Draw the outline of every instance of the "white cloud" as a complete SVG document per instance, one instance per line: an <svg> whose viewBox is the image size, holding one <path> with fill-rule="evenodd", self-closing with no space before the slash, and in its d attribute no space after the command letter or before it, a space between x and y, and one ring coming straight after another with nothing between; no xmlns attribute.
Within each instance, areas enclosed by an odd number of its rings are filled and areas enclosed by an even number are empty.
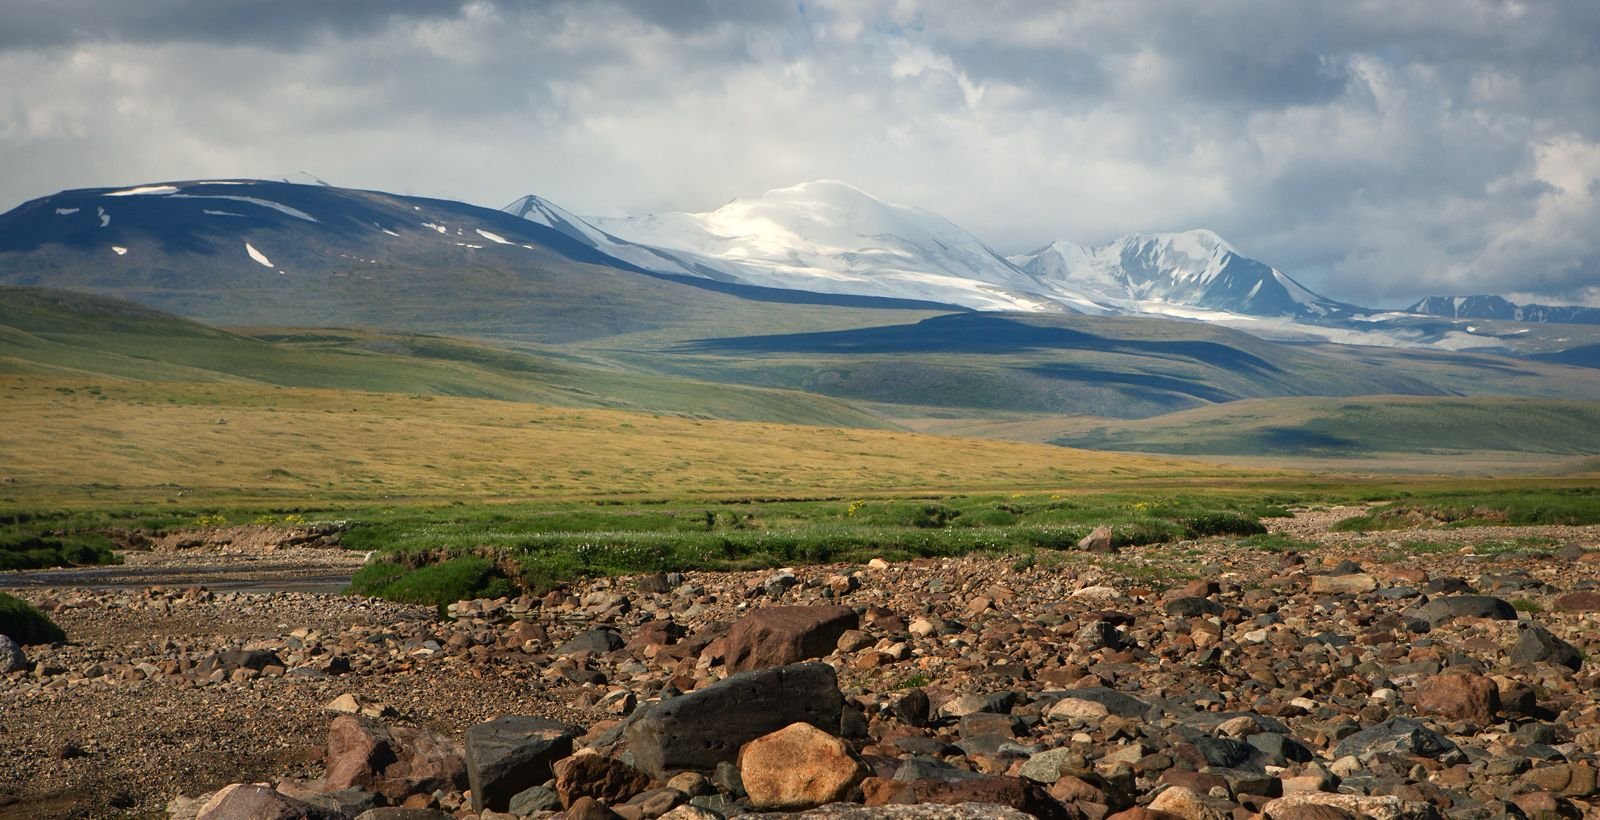
<svg viewBox="0 0 1600 820"><path fill-rule="evenodd" d="M1581 2L1463 4L1449 15L1424 2L1189 3L917 2L736 3L468 3L457 9L427 3L318 6L293 25L233 20L217 6L186 16L182 0L163 0L139 14L119 11L81 35L46 20L13 19L0 43L0 93L0 200L14 202L63 188L213 176L276 176L302 168L339 184L455 198L495 206L535 191L579 212L699 210L810 178L843 178L889 199L938 211L1009 253L1059 238L1096 242L1129 231L1213 227L1243 249L1342 299L1395 303L1430 291L1522 291L1548 299L1593 297L1600 249L1595 201L1600 75L1591 44L1600 38L1600 7Z"/></svg>

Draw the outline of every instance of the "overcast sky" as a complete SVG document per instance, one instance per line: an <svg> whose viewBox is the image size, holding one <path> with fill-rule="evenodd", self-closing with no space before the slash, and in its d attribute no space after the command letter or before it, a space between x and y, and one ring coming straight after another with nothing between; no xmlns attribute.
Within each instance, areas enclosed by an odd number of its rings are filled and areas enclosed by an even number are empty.
<svg viewBox="0 0 1600 820"><path fill-rule="evenodd" d="M1600 1L1487 2L1342 0L1117 2L853 0L642 0L583 2L387 0L0 0L0 209L63 189L206 177L277 177L303 170L340 185L452 198L497 208L530 191L583 214L711 210L729 199L816 178L841 178L888 200L940 212L1005 254L1029 250L1057 238L1096 243L1130 232L1207 227L1331 297L1389 306L1425 293L1501 292L1528 299L1600 304Z"/></svg>

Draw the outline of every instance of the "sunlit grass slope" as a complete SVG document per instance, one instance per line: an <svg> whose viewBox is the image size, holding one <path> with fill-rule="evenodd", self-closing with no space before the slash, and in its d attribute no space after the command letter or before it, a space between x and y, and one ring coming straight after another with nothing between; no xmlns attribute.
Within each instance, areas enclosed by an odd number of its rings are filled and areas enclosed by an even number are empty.
<svg viewBox="0 0 1600 820"><path fill-rule="evenodd" d="M1033 444L938 437L898 432L690 419L594 409L558 408L494 400L230 384L148 383L0 376L1 504L195 501L197 495L223 500L429 498L842 494L930 490L1046 488L1162 477L1194 477L1244 474L1149 457L1094 453Z"/></svg>

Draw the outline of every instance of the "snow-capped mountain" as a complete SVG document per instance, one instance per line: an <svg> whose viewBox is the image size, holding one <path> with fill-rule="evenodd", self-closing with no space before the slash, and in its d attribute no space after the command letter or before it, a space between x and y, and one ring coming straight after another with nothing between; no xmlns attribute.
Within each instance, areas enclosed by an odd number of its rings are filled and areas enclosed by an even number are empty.
<svg viewBox="0 0 1600 820"><path fill-rule="evenodd" d="M644 267L773 288L930 301L984 310L1107 312L1102 307L1064 287L1047 286L950 221L928 211L885 202L843 182L824 180L774 190L752 199L736 199L713 211L618 218L591 218L572 226L571 236L583 235L595 248ZM575 218L535 197L525 197L506 209L547 225L570 224Z"/></svg>
<svg viewBox="0 0 1600 820"><path fill-rule="evenodd" d="M1273 267L1240 254L1211 230L1193 230L1179 233L1129 235L1104 245L1087 247L1059 240L1031 253L1010 257L1011 262L1049 284L1059 283L1125 312L1166 313L1195 309L1251 316L1286 317L1319 320L1346 315L1359 309L1319 296Z"/></svg>
<svg viewBox="0 0 1600 820"><path fill-rule="evenodd" d="M1210 231L1130 236L1093 248L1059 240L1030 254L1005 258L951 221L928 211L887 203L841 181L823 180L774 190L752 199L736 199L715 211L618 218L580 218L534 195L522 198L504 210L556 229L604 253L646 269L784 289L933 301L975 309L1037 312L1148 313L1213 319L1229 315L1317 320L1347 315L1356 309L1315 294L1276 269L1242 255Z"/></svg>
<svg viewBox="0 0 1600 820"><path fill-rule="evenodd" d="M1600 324L1600 308L1533 304L1517 304L1497 295L1474 295L1465 297L1435 296L1428 297L1405 309L1407 313L1453 318L1549 323L1586 324Z"/></svg>

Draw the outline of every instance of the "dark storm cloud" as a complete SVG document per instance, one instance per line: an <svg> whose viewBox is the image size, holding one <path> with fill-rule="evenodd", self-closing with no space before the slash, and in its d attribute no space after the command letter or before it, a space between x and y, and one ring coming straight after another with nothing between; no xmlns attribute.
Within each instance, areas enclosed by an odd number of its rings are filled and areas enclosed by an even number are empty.
<svg viewBox="0 0 1600 820"><path fill-rule="evenodd" d="M336 183L460 198L493 206L534 191L579 211L697 210L810 178L845 178L886 198L939 212L1006 252L1022 251L1054 239L1099 242L1127 232L1214 227L1240 248L1341 299L1397 304L1425 292L1495 291L1600 301L1600 104L1600 3L1397 0L1055 2L1051 0L681 0L375 0L256 2L237 0L9 0L0 8L0 206L67 187L207 176L271 175L302 167Z"/></svg>
<svg viewBox="0 0 1600 820"><path fill-rule="evenodd" d="M45 47L89 41L163 42L186 41L226 44L243 43L289 46L319 34L349 35L378 30L398 19L449 17L459 14L465 0L208 0L199 3L186 0L12 0L0 6L0 47Z"/></svg>

